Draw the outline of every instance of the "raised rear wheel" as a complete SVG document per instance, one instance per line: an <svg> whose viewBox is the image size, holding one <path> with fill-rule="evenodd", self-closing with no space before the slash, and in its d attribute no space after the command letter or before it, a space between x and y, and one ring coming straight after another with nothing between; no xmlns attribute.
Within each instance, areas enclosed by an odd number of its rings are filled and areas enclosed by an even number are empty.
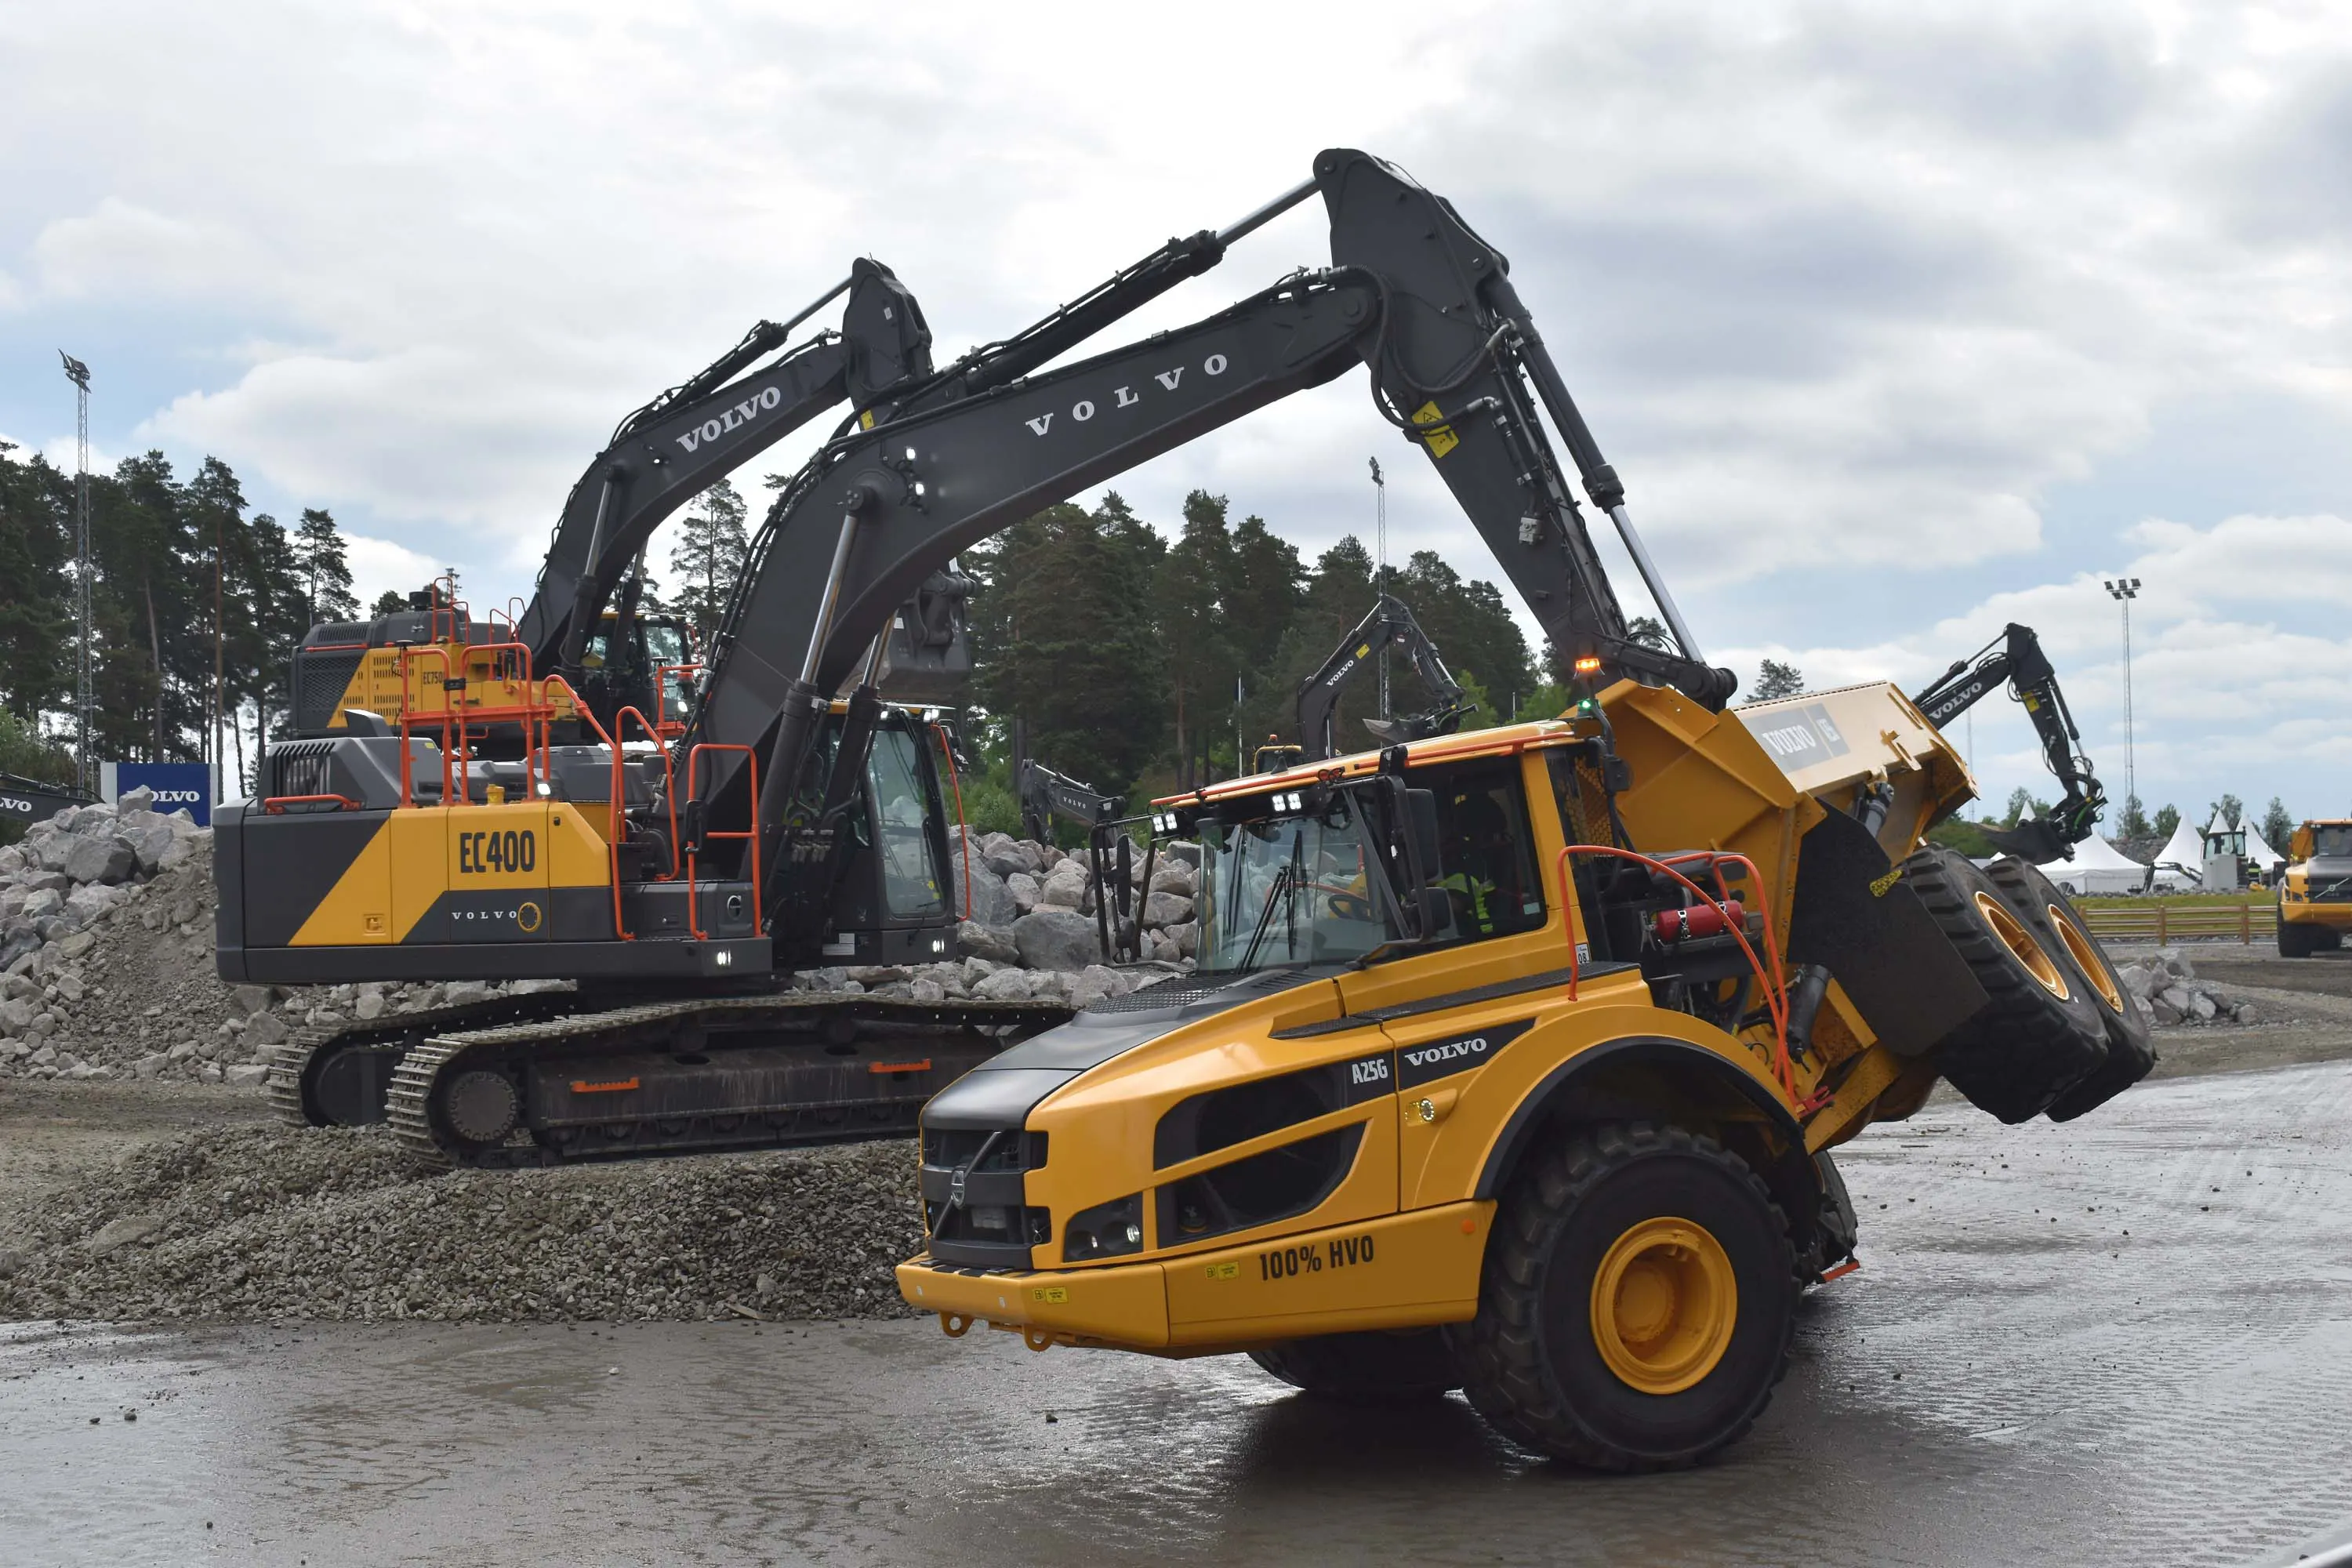
<svg viewBox="0 0 2352 1568"><path fill-rule="evenodd" d="M1989 995L1987 1005L1936 1045L1936 1062L1942 1075L1979 1108L2006 1122L2021 1122L2041 1112L2106 1060L2107 1026L2093 987L2074 973L2063 947L2013 909L1995 881L1964 857L1939 846L1927 846L1904 860L1902 876Z"/></svg>
<svg viewBox="0 0 2352 1568"><path fill-rule="evenodd" d="M1756 1172L1712 1139L1677 1127L1635 1123L1589 1129L1532 1156L1500 1205L1485 1266L1477 1318L1452 1330L1471 1404L1508 1438L1568 1461L1614 1471L1685 1467L1739 1437L1763 1409L1787 1363L1799 1282L1787 1222Z"/></svg>
<svg viewBox="0 0 2352 1568"><path fill-rule="evenodd" d="M2136 995L2132 994L2064 891L2028 863L2006 857L1986 869L2012 909L2047 942L2054 957L2097 1005L2107 1046L2105 1059L2053 1100L2045 1111L2052 1121L2065 1121L2089 1111L2146 1076L2157 1060L2150 1020Z"/></svg>

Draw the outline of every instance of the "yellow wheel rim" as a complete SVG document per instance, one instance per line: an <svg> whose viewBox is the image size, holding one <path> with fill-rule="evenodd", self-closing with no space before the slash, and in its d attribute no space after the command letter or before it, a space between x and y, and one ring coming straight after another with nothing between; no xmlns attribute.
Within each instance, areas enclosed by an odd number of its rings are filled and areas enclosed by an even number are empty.
<svg viewBox="0 0 2352 1568"><path fill-rule="evenodd" d="M1975 905L1986 924L2046 991L2063 1000L2070 996L2070 989L2047 953L2020 921L1993 894L1979 891L1974 895Z"/></svg>
<svg viewBox="0 0 2352 1568"><path fill-rule="evenodd" d="M2077 966L2111 1011L2123 1012L2123 1002L2120 993L2108 973L2107 966L2087 935L2062 912L2057 904L2047 905L2047 913L2053 929L2059 936Z"/></svg>
<svg viewBox="0 0 2352 1568"><path fill-rule="evenodd" d="M1691 1388L1710 1373L1724 1356L1737 1321L1737 1288L1731 1262L1720 1243L1705 1227L1683 1218L1659 1217L1640 1222L1622 1235L1605 1254L1593 1281L1591 1313L1595 1342L1605 1363L1621 1381L1644 1394L1667 1395Z"/></svg>

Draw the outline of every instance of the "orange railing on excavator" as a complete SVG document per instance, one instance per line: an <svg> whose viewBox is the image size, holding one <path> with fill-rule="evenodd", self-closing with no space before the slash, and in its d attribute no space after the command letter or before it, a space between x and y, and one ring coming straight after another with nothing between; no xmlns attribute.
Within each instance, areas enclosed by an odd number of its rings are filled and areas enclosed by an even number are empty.
<svg viewBox="0 0 2352 1568"><path fill-rule="evenodd" d="M544 698L534 700L530 649L519 643L483 644L467 647L453 672L448 647L436 643L404 647L400 650L401 706L401 805L413 805L412 739L419 730L437 731L441 740L442 801L451 805L471 805L469 784L471 724L511 721L520 723L525 733L524 780L527 793L534 794L543 769L547 723L554 709ZM415 685L410 679L410 662L428 658L438 660L442 673L443 702L439 710L420 711L415 706ZM478 659L487 682L521 689L521 700L486 705L471 701L471 674ZM563 684L552 677L547 685Z"/></svg>
<svg viewBox="0 0 2352 1568"><path fill-rule="evenodd" d="M688 788L691 798L697 787L700 758L705 752L741 752L745 756L748 797L751 802L751 825L747 830L706 830L700 834L697 847L688 851L687 867L689 932L698 940L708 940L708 934L700 928L696 906L697 866L700 839L748 840L750 881L755 899L761 895L760 845L758 759L753 747L742 743L699 742L690 750L688 759Z"/></svg>
<svg viewBox="0 0 2352 1568"><path fill-rule="evenodd" d="M625 830L625 757L622 748L626 721L633 719L661 752L664 773L663 795L669 817L668 868L659 875L646 879L663 882L675 880L678 871L677 858L677 801L671 755L667 748L660 745L661 736L655 724L634 706L621 708L615 714L612 730L605 739L612 756L611 823L608 843L615 931L621 941L636 940L625 922L621 894L620 855ZM689 872L688 902L692 902L692 878Z"/></svg>

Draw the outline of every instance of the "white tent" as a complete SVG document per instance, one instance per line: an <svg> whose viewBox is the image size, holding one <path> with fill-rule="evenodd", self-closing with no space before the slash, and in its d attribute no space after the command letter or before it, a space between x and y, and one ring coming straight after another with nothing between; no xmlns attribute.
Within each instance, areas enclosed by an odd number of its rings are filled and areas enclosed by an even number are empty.
<svg viewBox="0 0 2352 1568"><path fill-rule="evenodd" d="M2068 892L2078 895L2089 893L2124 893L2139 891L2147 884L2148 868L2128 858L2104 838L2095 835L2074 846L2073 859L2053 861L2039 868L2044 876Z"/></svg>
<svg viewBox="0 0 2352 1568"><path fill-rule="evenodd" d="M2242 816L2241 825L2245 834L2245 857L2249 866L2267 875L2275 863L2286 858L2263 839L2251 816Z"/></svg>
<svg viewBox="0 0 2352 1568"><path fill-rule="evenodd" d="M2201 884L2203 859L2203 837L2185 817L2179 822L2169 839L2156 858L2156 885L2160 890L2190 890Z"/></svg>

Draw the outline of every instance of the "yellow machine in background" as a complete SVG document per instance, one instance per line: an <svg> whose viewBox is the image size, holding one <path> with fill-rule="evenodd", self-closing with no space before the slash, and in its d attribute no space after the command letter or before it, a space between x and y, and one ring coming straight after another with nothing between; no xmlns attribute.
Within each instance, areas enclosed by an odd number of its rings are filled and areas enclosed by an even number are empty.
<svg viewBox="0 0 2352 1568"><path fill-rule="evenodd" d="M2098 955L2044 933L2044 915L1923 834L1975 790L1961 757L1895 688L1874 684L1713 713L1672 689L1620 682L1566 721L1433 739L1160 802L1154 831L1200 844L1200 973L1107 1005L977 1067L925 1110L922 1178L929 1247L898 1271L903 1296L957 1334L977 1321L1022 1332L1033 1348L1085 1344L1175 1356L1243 1350L1300 1387L1360 1397L1407 1397L1456 1387L1515 1441L1603 1468L1685 1464L1738 1436L1763 1406L1787 1357L1798 1290L1852 1255L1854 1217L1826 1152L1873 1121L1910 1116L1941 1075L2004 1120L2078 1115L2147 1070L2147 1030Z"/></svg>
<svg viewBox="0 0 2352 1568"><path fill-rule="evenodd" d="M2290 841L2290 861L2279 886L2277 908L2277 947L2282 957L2306 957L2318 951L2340 949L2346 931L2352 930L2352 819L2306 821L2295 830Z"/></svg>

